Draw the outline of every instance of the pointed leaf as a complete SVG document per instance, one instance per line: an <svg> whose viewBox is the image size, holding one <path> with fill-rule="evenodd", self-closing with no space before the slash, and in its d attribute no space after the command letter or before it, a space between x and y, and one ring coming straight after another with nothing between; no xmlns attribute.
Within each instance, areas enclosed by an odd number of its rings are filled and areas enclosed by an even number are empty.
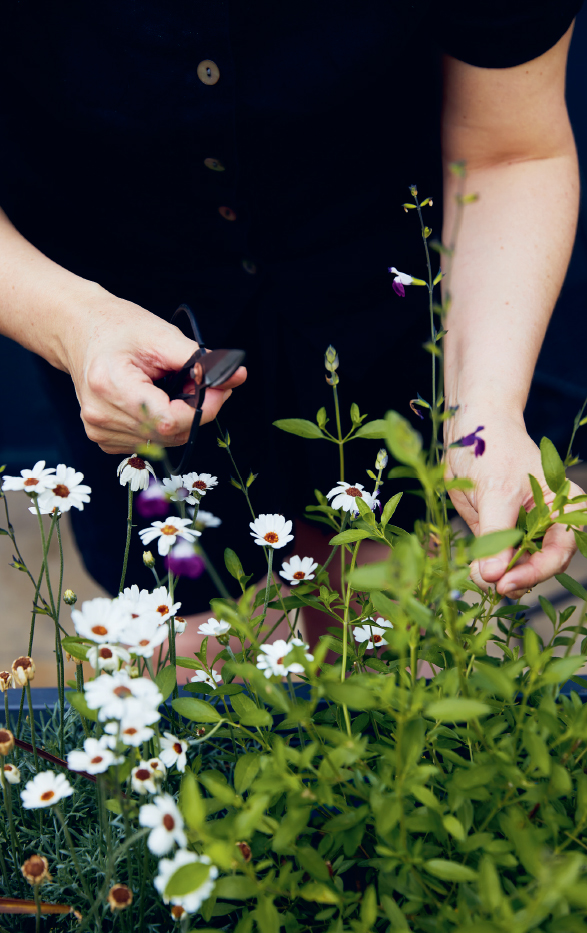
<svg viewBox="0 0 587 933"><path fill-rule="evenodd" d="M178 714L190 720L200 723L207 723L218 722L222 717L212 704L198 698L180 697L172 701L172 707Z"/></svg>
<svg viewBox="0 0 587 933"><path fill-rule="evenodd" d="M176 669L174 665L169 665L159 671L155 678L155 682L161 694L164 702L171 694L176 684Z"/></svg>
<svg viewBox="0 0 587 933"><path fill-rule="evenodd" d="M479 559L488 557L499 553L507 548L516 546L524 535L520 529L515 528L490 533L477 538L472 543L469 548L470 556L474 559Z"/></svg>
<svg viewBox="0 0 587 933"><path fill-rule="evenodd" d="M386 427L384 419L377 419L363 424L355 433L353 437L357 438L372 439L384 439L386 436Z"/></svg>
<svg viewBox="0 0 587 933"><path fill-rule="evenodd" d="M564 465L553 443L548 438L543 437L540 443L541 458L543 471L549 487L555 494L562 487L566 479Z"/></svg>
<svg viewBox="0 0 587 933"><path fill-rule="evenodd" d="M314 423L304 419L293 419L283 419L273 422L274 426L286 432L294 434L298 436L310 439L319 439L325 437L318 426Z"/></svg>

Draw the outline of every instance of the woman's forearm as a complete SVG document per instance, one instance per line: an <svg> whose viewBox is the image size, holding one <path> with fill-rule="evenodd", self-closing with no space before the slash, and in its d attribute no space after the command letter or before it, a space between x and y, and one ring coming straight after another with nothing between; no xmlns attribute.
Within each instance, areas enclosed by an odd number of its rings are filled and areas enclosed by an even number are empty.
<svg viewBox="0 0 587 933"><path fill-rule="evenodd" d="M450 282L452 302L445 326L445 372L447 405L460 406L453 427L460 431L468 420L490 419L493 413L521 418L525 406L534 368L549 320L565 276L575 234L579 186L575 149L555 157L499 164L469 172L466 189L479 195L478 201L464 206ZM455 220L457 180L448 170L445 182L445 242L450 241Z"/></svg>

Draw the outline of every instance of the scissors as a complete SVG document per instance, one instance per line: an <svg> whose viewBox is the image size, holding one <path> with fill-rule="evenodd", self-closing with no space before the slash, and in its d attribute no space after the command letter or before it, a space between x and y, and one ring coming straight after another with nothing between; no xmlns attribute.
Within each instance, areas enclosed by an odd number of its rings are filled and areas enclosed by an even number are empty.
<svg viewBox="0 0 587 933"><path fill-rule="evenodd" d="M156 384L164 390L171 400L180 399L195 410L189 437L180 462L171 472L175 475L180 475L189 471L188 467L192 460L207 387L216 387L227 381L236 371L245 357L245 351L236 349L226 349L210 350L206 349L193 311L183 303L176 310L171 320L187 337L196 341L199 347L178 372L170 373ZM186 393L186 386L191 388Z"/></svg>

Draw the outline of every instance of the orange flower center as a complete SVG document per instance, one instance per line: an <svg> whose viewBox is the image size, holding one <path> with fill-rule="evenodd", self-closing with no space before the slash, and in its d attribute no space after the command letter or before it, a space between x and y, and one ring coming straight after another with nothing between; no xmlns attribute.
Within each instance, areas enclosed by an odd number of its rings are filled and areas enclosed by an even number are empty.
<svg viewBox="0 0 587 933"><path fill-rule="evenodd" d="M170 814L165 814L162 821L164 826L168 831L172 831L175 827L175 822L173 818Z"/></svg>
<svg viewBox="0 0 587 933"><path fill-rule="evenodd" d="M354 498L359 497L363 497L361 491L356 487L348 487L346 491L346 494Z"/></svg>
<svg viewBox="0 0 587 933"><path fill-rule="evenodd" d="M59 484L54 487L53 492L56 496L63 498L67 498L70 494L70 490L65 484Z"/></svg>
<svg viewBox="0 0 587 933"><path fill-rule="evenodd" d="M177 527L168 523L161 528L161 534L171 536L177 534Z"/></svg>
<svg viewBox="0 0 587 933"><path fill-rule="evenodd" d="M100 658L105 659L107 660L112 658L113 654L112 650L106 647L104 647L99 650L99 654Z"/></svg>
<svg viewBox="0 0 587 933"><path fill-rule="evenodd" d="M139 642L140 647L141 646L147 646L149 643L149 639L144 639Z"/></svg>
<svg viewBox="0 0 587 933"><path fill-rule="evenodd" d="M114 694L119 698L124 699L132 695L131 690L127 687L122 685L114 689Z"/></svg>
<svg viewBox="0 0 587 933"><path fill-rule="evenodd" d="M52 799L55 795L55 792L52 790L48 790L41 795L40 799L43 801L48 801Z"/></svg>
<svg viewBox="0 0 587 933"><path fill-rule="evenodd" d="M279 665L283 664L284 658L285 657L281 657L277 659L277 664L279 664Z"/></svg>
<svg viewBox="0 0 587 933"><path fill-rule="evenodd" d="M277 543L279 541L279 537L277 533L273 532L269 532L264 535L264 540L271 544Z"/></svg>
<svg viewBox="0 0 587 933"><path fill-rule="evenodd" d="M182 745L178 742L173 744L173 749L179 756L182 752Z"/></svg>
<svg viewBox="0 0 587 933"><path fill-rule="evenodd" d="M293 578L297 580L301 580L305 578L305 572L301 571L298 571L293 574Z"/></svg>
<svg viewBox="0 0 587 933"><path fill-rule="evenodd" d="M128 465L137 470L145 470L145 461L141 458L137 456L134 456L128 459Z"/></svg>
<svg viewBox="0 0 587 933"><path fill-rule="evenodd" d="M129 735L134 735L136 734L138 730L134 727L129 727L124 730L124 734Z"/></svg>
<svg viewBox="0 0 587 933"><path fill-rule="evenodd" d="M97 756L91 759L91 764L98 764L102 762L103 760L103 756Z"/></svg>
<svg viewBox="0 0 587 933"><path fill-rule="evenodd" d="M151 776L151 772L146 769L140 769L136 772L135 776L138 780L143 781L148 780Z"/></svg>
<svg viewBox="0 0 587 933"><path fill-rule="evenodd" d="M174 920L178 920L182 918L186 912L184 908L180 905L176 905L171 908L171 915Z"/></svg>
<svg viewBox="0 0 587 933"><path fill-rule="evenodd" d="M6 771L10 771L14 770L12 765L11 764L7 764L4 766L4 770Z"/></svg>
<svg viewBox="0 0 587 933"><path fill-rule="evenodd" d="M25 480L23 485L27 487L33 486L38 484L39 480L33 477L30 477Z"/></svg>
<svg viewBox="0 0 587 933"><path fill-rule="evenodd" d="M204 481L200 480L198 480L193 483L192 488L194 488L200 490L205 490L207 489L207 485Z"/></svg>
<svg viewBox="0 0 587 933"><path fill-rule="evenodd" d="M382 636L378 634L374 634L372 639L374 643L378 643L382 641Z"/></svg>
<svg viewBox="0 0 587 933"><path fill-rule="evenodd" d="M111 893L112 898L119 904L126 904L131 902L132 898L131 892L129 890L126 886L120 885L122 886L112 888Z"/></svg>
<svg viewBox="0 0 587 933"><path fill-rule="evenodd" d="M103 636L107 634L108 630L107 628L102 625L96 625L91 628L91 631L95 634L99 636Z"/></svg>
<svg viewBox="0 0 587 933"><path fill-rule="evenodd" d="M157 607L156 611L162 615L162 616L168 613L170 608L166 605L162 604Z"/></svg>

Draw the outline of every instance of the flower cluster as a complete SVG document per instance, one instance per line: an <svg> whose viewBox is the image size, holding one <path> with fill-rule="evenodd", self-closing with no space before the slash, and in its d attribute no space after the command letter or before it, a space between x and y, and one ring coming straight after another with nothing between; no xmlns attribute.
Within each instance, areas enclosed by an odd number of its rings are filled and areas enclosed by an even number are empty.
<svg viewBox="0 0 587 933"><path fill-rule="evenodd" d="M55 468L45 468L45 461L37 461L32 470L22 469L20 477L4 476L3 480L2 491L24 491L29 495L37 498L37 505L41 514L52 514L56 508L60 513L69 511L73 507L83 511L84 504L90 501L91 488L81 482L84 478L83 474L64 464L60 464ZM37 509L31 506L30 511L36 513Z"/></svg>
<svg viewBox="0 0 587 933"><path fill-rule="evenodd" d="M264 672L265 677L277 676L282 677L292 674L303 674L305 670L303 665L295 660L294 648L301 648L306 661L310 662L314 660L313 655L309 653L309 646L300 639L294 637L288 642L280 639L271 644L260 645L262 654L257 656L257 668Z"/></svg>

